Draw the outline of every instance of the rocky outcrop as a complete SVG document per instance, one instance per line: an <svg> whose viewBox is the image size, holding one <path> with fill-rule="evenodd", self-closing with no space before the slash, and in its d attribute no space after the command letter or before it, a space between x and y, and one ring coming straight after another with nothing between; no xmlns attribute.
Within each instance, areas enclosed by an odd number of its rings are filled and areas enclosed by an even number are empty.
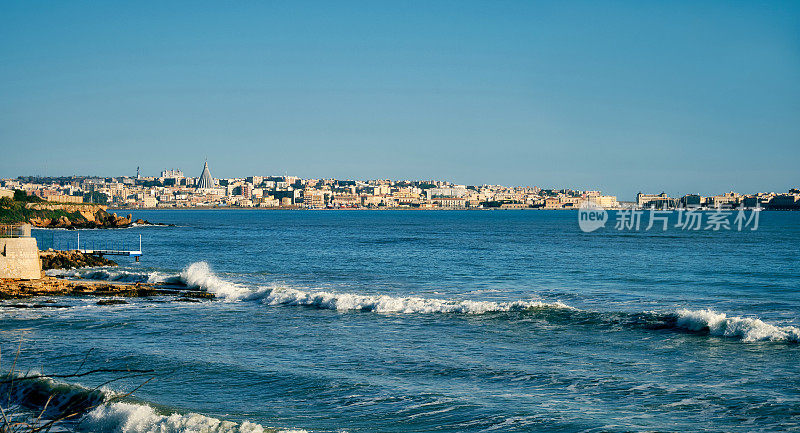
<svg viewBox="0 0 800 433"><path fill-rule="evenodd" d="M45 228L60 228L71 229L94 228L126 228L134 224L145 225L162 225L139 219L134 222L131 214L120 216L115 213L109 213L106 206L93 204L65 204L39 201L33 202L14 201L4 197L0 202L0 224L10 224L29 223L36 227Z"/></svg>
<svg viewBox="0 0 800 433"><path fill-rule="evenodd" d="M42 269L44 271L52 269L71 269L84 267L107 266L117 266L117 263L98 255L86 254L76 250L70 251L57 251L50 249L51 250L41 251L40 254Z"/></svg>
<svg viewBox="0 0 800 433"><path fill-rule="evenodd" d="M28 203L25 207L32 210L51 211L61 211L69 214L78 215L85 221L94 222L98 217L108 213L107 210L107 206L92 204L65 204L45 202L40 202L38 203Z"/></svg>
<svg viewBox="0 0 800 433"><path fill-rule="evenodd" d="M106 206L98 205L77 205L46 203L29 203L25 207L34 214L27 221L37 227L64 228L70 229L87 228L122 228L132 226L133 220L131 213L124 217L107 211Z"/></svg>

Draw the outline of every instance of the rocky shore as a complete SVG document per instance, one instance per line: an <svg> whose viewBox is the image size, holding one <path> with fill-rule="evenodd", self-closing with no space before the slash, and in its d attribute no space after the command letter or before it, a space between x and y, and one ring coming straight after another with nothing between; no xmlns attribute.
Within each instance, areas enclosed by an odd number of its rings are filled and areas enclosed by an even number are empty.
<svg viewBox="0 0 800 433"><path fill-rule="evenodd" d="M123 217L116 214L108 212L106 206L98 205L68 205L48 203L33 203L26 206L31 211L38 212L38 216L29 217L28 222L35 227L76 229L87 228L127 228L134 224L145 225L160 225L141 219L133 220L132 214ZM51 214L55 212L57 215Z"/></svg>
<svg viewBox="0 0 800 433"><path fill-rule="evenodd" d="M204 291L188 289L161 284L139 283L121 283L115 282L63 279L44 275L44 270L55 269L70 269L100 266L117 266L115 262L102 257L75 251L58 251L49 250L40 252L43 274L42 278L38 280L8 279L0 279L0 299L16 299L43 296L68 296L129 297L176 296L181 300L192 301L214 298L212 294ZM97 302L101 304L126 303L121 299L105 299Z"/></svg>
<svg viewBox="0 0 800 433"><path fill-rule="evenodd" d="M117 263L109 259L100 256L82 253L76 250L70 251L58 251L50 249L45 251L40 252L42 271L54 269L72 269L85 267L108 266L117 266Z"/></svg>
<svg viewBox="0 0 800 433"><path fill-rule="evenodd" d="M96 296L137 297L160 296L178 296L189 299L204 299L213 298L213 295L203 291L170 288L156 284L136 283L132 284L91 281L76 281L61 279L53 277L45 277L39 280L0 279L0 299L15 299L42 296Z"/></svg>

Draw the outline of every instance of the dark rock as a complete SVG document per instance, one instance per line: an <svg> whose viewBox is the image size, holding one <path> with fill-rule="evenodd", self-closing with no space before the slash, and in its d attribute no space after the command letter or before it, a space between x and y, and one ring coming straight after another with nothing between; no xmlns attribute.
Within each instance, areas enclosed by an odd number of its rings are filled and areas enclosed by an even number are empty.
<svg viewBox="0 0 800 433"><path fill-rule="evenodd" d="M42 270L57 269L69 269L86 267L107 266L117 266L117 263L113 261L100 256L82 253L78 251L41 251L40 255L42 266Z"/></svg>
<svg viewBox="0 0 800 433"><path fill-rule="evenodd" d="M104 300L101 300L95 303L98 305L113 305L128 304L128 302L124 300L118 299L108 299Z"/></svg>

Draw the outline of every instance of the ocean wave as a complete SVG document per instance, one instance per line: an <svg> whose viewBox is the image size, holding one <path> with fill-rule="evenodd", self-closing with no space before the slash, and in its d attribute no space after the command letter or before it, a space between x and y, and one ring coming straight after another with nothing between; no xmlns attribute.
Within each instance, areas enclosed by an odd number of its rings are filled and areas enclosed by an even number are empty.
<svg viewBox="0 0 800 433"><path fill-rule="evenodd" d="M559 302L549 303L537 301L514 301L508 302L457 300L448 300L431 298L411 297L395 297L387 295L361 295L349 293L338 293L323 291L313 292L283 287L278 287L255 293L245 299L252 300L257 300L265 304L274 305L302 306L341 311L358 311L382 313L398 313L415 314L438 313L483 314L488 313L522 311L540 308L555 308L568 309L573 308Z"/></svg>
<svg viewBox="0 0 800 433"><path fill-rule="evenodd" d="M229 301L255 301L270 305L302 306L341 311L358 311L382 313L450 313L481 314L493 312L521 311L536 308L572 308L562 303L547 303L536 301L523 301L503 302L462 300L458 301L415 297L395 297L387 295L364 295L323 291L309 291L279 286L250 289L242 285L226 281L216 276L206 262L196 262L187 267L180 275L188 287L204 289L221 299Z"/></svg>
<svg viewBox="0 0 800 433"><path fill-rule="evenodd" d="M695 310L681 309L676 314L675 324L678 328L694 332L706 332L710 335L722 337L736 338L746 342L767 341L778 341L796 343L800 342L800 328L792 326L780 326L767 323L757 318L753 318L734 316L729 316L724 313L719 313L709 309Z"/></svg>
<svg viewBox="0 0 800 433"><path fill-rule="evenodd" d="M123 402L102 405L87 413L81 422L79 431L123 432L128 433L182 433L197 432L220 433L260 433L271 432L294 433L305 433L305 430L277 430L247 421L240 423L231 422L195 413L162 415L150 406Z"/></svg>
<svg viewBox="0 0 800 433"><path fill-rule="evenodd" d="M736 339L745 342L766 341L800 343L800 328L771 324L756 318L733 316L707 309L682 309L672 312L602 312L581 310L560 302L547 302L531 300L504 301L470 300L452 300L411 296L369 295L308 290L279 286L249 288L245 285L228 281L217 276L206 262L196 262L189 265L178 276L155 272L137 272L105 268L93 268L65 271L48 271L48 275L121 281L158 283L168 282L207 291L223 302L248 301L275 306L300 306L344 312L349 311L406 314L427 314L438 313L461 314L514 313L539 315L547 320L591 326L623 326L629 328L662 329Z"/></svg>
<svg viewBox="0 0 800 433"><path fill-rule="evenodd" d="M38 413L43 411L43 418L53 418L65 413L79 413L103 403L107 398L107 393L103 390L88 389L78 385L72 385L46 378L40 378L28 379L16 373L12 374L7 373L0 376L0 405L7 411L18 413L20 408L32 410ZM38 372L30 371L27 376L39 376Z"/></svg>
<svg viewBox="0 0 800 433"><path fill-rule="evenodd" d="M692 310L684 309L669 313L647 312L640 313L598 312L581 310L560 302L525 301L521 300L502 302L495 301L451 300L416 297L398 297L386 295L366 295L325 291L314 291L278 286L252 289L217 277L206 262L196 262L187 267L180 275L187 286L207 290L218 298L229 301L252 301L275 306L299 306L340 311L356 311L382 313L419 314L441 313L464 314L515 313L550 315L550 320L601 326L615 326L621 324L626 327L656 329L662 329L736 339L745 342L767 341L796 343L800 342L800 329L796 327L773 325L756 318L730 316L707 309Z"/></svg>
<svg viewBox="0 0 800 433"><path fill-rule="evenodd" d="M183 433L198 432L221 433L264 433L269 432L292 433L304 433L306 430L288 430L268 428L256 423L245 421L238 423L219 419L196 413L181 414L177 413L162 414L148 404L112 400L117 394L107 389L100 390L87 388L80 385L60 382L47 378L25 379L15 375L13 386L7 382L0 382L0 404L6 413L13 415L15 421L33 421L43 412L42 419L49 420L61 417L65 414L78 414L74 417L59 422L60 426L70 431L89 432L154 433ZM12 377L7 375L0 377L1 381Z"/></svg>
<svg viewBox="0 0 800 433"><path fill-rule="evenodd" d="M181 272L180 277L183 282L187 287L197 289L203 289L225 300L240 300L252 295L253 291L241 285L224 280L216 276L211 270L207 262L195 262L190 265Z"/></svg>

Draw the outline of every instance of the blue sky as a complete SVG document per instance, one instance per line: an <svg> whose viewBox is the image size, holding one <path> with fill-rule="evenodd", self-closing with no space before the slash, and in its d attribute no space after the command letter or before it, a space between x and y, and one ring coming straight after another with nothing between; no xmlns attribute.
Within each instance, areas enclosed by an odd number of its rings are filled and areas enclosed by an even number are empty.
<svg viewBox="0 0 800 433"><path fill-rule="evenodd" d="M597 188L630 200L638 190L671 194L768 191L783 191L800 183L800 2L711 1L707 2L609 1L605 2L465 1L333 2L0 2L0 176L89 174L106 175L134 174L138 165L147 176L175 166L197 177L207 156L214 177L290 174L306 177L440 179L469 184L492 183L549 187Z"/></svg>

